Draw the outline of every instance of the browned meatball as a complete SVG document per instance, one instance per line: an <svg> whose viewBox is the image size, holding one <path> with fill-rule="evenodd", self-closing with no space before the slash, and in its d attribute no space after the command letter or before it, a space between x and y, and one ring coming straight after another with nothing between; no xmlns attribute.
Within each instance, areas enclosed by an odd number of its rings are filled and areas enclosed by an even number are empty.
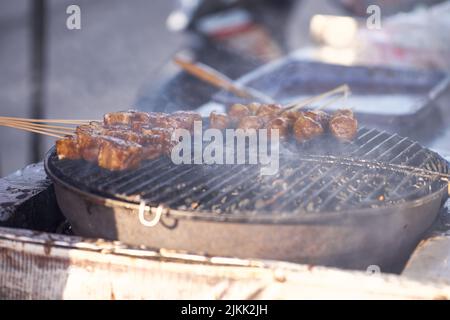
<svg viewBox="0 0 450 320"><path fill-rule="evenodd" d="M278 115L282 108L282 106L278 104L263 104L263 105L259 107L257 112L256 113L257 116L270 116L274 117Z"/></svg>
<svg viewBox="0 0 450 320"><path fill-rule="evenodd" d="M298 118L293 127L293 132L295 137L297 141L302 142L306 142L304 141L310 140L323 134L324 130L321 124L313 119L302 114Z"/></svg>
<svg viewBox="0 0 450 320"><path fill-rule="evenodd" d="M350 109L340 109L336 111L333 115L334 116L342 115L347 116L353 118L354 118L354 115L352 110Z"/></svg>
<svg viewBox="0 0 450 320"><path fill-rule="evenodd" d="M209 119L210 121L210 128L214 128L216 129L223 130L227 128L231 128L231 121L230 117L226 114L222 113L217 113L215 111L211 112Z"/></svg>
<svg viewBox="0 0 450 320"><path fill-rule="evenodd" d="M302 113L302 111L296 110L289 110L282 113L281 116L286 119L293 125L298 118Z"/></svg>
<svg viewBox="0 0 450 320"><path fill-rule="evenodd" d="M345 115L339 115L333 116L329 123L329 127L332 134L338 139L344 141L350 141L356 136L358 127L358 122L354 117L350 117Z"/></svg>
<svg viewBox="0 0 450 320"><path fill-rule="evenodd" d="M267 123L268 136L271 137L272 135L272 130L278 129L280 139L284 139L288 138L290 125L288 119L282 117L278 117L271 120Z"/></svg>
<svg viewBox="0 0 450 320"><path fill-rule="evenodd" d="M328 126L328 123L330 119L331 118L329 114L324 111L320 110L309 110L311 111L306 111L304 112L305 116L309 117L322 125L322 126L325 130Z"/></svg>
<svg viewBox="0 0 450 320"><path fill-rule="evenodd" d="M229 109L228 114L230 118L233 122L237 123L244 117L249 116L252 114L251 113L247 106L246 106L242 104L233 104Z"/></svg>
<svg viewBox="0 0 450 320"><path fill-rule="evenodd" d="M264 124L264 121L258 116L246 116L241 119L237 127L239 129L245 129L243 130L250 129L259 129L263 128Z"/></svg>

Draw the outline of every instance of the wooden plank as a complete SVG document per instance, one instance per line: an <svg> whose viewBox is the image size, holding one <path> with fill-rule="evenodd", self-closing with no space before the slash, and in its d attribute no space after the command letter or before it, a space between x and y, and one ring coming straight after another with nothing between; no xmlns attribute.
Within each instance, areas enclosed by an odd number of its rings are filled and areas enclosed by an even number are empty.
<svg viewBox="0 0 450 320"><path fill-rule="evenodd" d="M85 239L6 228L0 228L0 298L65 299L257 299L397 299L450 299L450 286L440 284L414 281L394 275L369 275L363 272L346 271L329 268L307 266L287 263L257 260L247 260L216 257L209 258L164 250L156 251L131 248L119 243Z"/></svg>

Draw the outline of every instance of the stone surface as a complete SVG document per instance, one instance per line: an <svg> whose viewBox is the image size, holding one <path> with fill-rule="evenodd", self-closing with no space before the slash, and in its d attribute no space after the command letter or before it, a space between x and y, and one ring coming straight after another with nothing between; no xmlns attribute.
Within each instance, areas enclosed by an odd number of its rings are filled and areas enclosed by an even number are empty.
<svg viewBox="0 0 450 320"><path fill-rule="evenodd" d="M427 279L428 280L438 281L442 283L450 284L450 213L449 209L450 205L450 199L443 209L438 219L429 234L418 246L408 262L402 274L407 277L419 280Z"/></svg>
<svg viewBox="0 0 450 320"><path fill-rule="evenodd" d="M54 231L63 219L57 205L51 181L47 177L42 163L30 165L4 178L0 179L0 226L6 226L18 228L24 228L43 231Z"/></svg>

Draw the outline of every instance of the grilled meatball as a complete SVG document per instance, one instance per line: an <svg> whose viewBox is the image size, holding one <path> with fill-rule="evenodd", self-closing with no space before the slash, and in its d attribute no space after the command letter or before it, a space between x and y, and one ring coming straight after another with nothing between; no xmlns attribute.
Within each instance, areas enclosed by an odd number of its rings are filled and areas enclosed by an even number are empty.
<svg viewBox="0 0 450 320"><path fill-rule="evenodd" d="M290 123L289 125L289 120L283 117L278 117L269 121L266 126L268 131L268 135L270 138L272 134L272 130L277 129L278 129L280 139L285 139L288 137L289 133Z"/></svg>
<svg viewBox="0 0 450 320"><path fill-rule="evenodd" d="M298 118L294 124L293 128L293 132L295 137L298 142L304 142L308 140L312 139L321 135L324 133L324 129L320 123L307 116L303 114L298 117Z"/></svg>
<svg viewBox="0 0 450 320"><path fill-rule="evenodd" d="M246 106L242 104L233 104L229 109L228 114L232 122L238 123L242 118L246 117L251 115L251 113L247 106Z"/></svg>
<svg viewBox="0 0 450 320"><path fill-rule="evenodd" d="M308 111L304 111L304 115L312 119L321 124L324 129L325 129L328 127L328 123L330 119L331 118L329 114L324 111L320 110L312 110Z"/></svg>
<svg viewBox="0 0 450 320"><path fill-rule="evenodd" d="M353 118L354 118L354 114L352 110L350 109L340 109L336 111L333 115L334 116L342 115L347 116Z"/></svg>
<svg viewBox="0 0 450 320"><path fill-rule="evenodd" d="M286 119L293 125L298 118L302 113L302 111L296 110L289 110L284 112L283 112L280 116Z"/></svg>
<svg viewBox="0 0 450 320"><path fill-rule="evenodd" d="M112 137L102 137L98 157L98 165L103 168L113 171L120 170L135 169L139 166L142 159L142 146L136 143Z"/></svg>
<svg viewBox="0 0 450 320"><path fill-rule="evenodd" d="M246 130L249 129L255 129L257 130L263 128L264 124L264 121L258 116L247 116L245 117L244 117L240 120L238 125L237 128Z"/></svg>
<svg viewBox="0 0 450 320"><path fill-rule="evenodd" d="M350 117L345 115L339 115L333 116L329 123L329 127L332 134L338 139L344 141L350 141L356 136L358 128L358 122L354 117Z"/></svg>
<svg viewBox="0 0 450 320"><path fill-rule="evenodd" d="M282 109L282 106L277 104L264 104L259 107L257 112L256 115L260 117L265 121L269 121L273 118L278 117L279 114Z"/></svg>
<svg viewBox="0 0 450 320"><path fill-rule="evenodd" d="M63 138L56 141L56 150L58 157L60 160L65 159L72 159L70 160L80 159L81 157L79 150L78 143L75 136L67 136Z"/></svg>
<svg viewBox="0 0 450 320"><path fill-rule="evenodd" d="M209 118L210 124L210 128L214 128L216 129L223 130L229 128L231 128L231 121L230 117L226 114L222 113L216 113L214 110L212 113L211 111Z"/></svg>

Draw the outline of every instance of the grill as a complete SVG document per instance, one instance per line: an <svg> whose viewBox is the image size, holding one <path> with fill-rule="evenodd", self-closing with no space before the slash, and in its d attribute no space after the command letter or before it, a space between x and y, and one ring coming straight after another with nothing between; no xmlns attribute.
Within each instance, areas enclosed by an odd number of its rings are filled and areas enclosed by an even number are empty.
<svg viewBox="0 0 450 320"><path fill-rule="evenodd" d="M378 265L385 271L398 271L426 230L430 227L447 197L447 183L441 177L448 172L447 163L443 158L412 140L397 135L361 127L353 143L340 144L328 135L304 145L286 145L281 155L279 172L272 176L262 176L258 165L175 165L163 158L146 162L137 170L124 172L110 172L83 161L58 161L53 149L47 154L45 169L54 182L58 202L76 234L96 238L117 239L129 244L186 251L199 254L280 260L366 270L369 265ZM143 214L150 219L158 217L156 207L162 204L166 207L157 224L147 227L138 218Z"/></svg>
<svg viewBox="0 0 450 320"><path fill-rule="evenodd" d="M425 174L421 171L401 170L401 166L417 168L433 172L446 173L448 169L445 160L411 140L387 133L362 128L353 143L337 146L335 141L329 137L281 154L279 173L272 176L261 176L259 165L196 165L192 164L176 165L166 158L146 162L140 169L129 172L111 172L81 161L58 161L54 154L50 159L50 163L56 175L81 189L103 196L131 202L143 201L152 206L163 204L174 209L196 211L207 213L230 214L237 212L248 212L254 214L270 214L274 212L299 213L340 211L358 208L371 208L415 199L436 191L444 185L437 175ZM377 162L390 165L377 165ZM342 161L344 157L351 160Z"/></svg>

